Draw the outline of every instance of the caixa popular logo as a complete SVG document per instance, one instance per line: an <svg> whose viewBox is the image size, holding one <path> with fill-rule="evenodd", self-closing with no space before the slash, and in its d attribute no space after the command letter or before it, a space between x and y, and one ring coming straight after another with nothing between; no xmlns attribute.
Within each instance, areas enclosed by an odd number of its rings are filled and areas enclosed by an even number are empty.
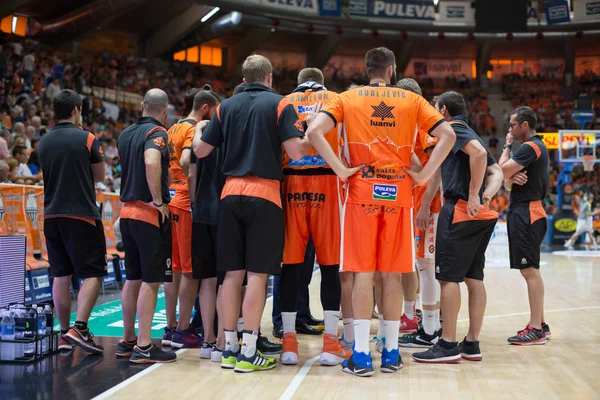
<svg viewBox="0 0 600 400"><path fill-rule="evenodd" d="M588 3L585 5L586 9L586 15L595 15L600 14L600 2L591 2L593 3Z"/></svg>
<svg viewBox="0 0 600 400"><path fill-rule="evenodd" d="M394 201L397 199L397 195L398 191L397 186L393 185L373 184L373 191L372 198L376 200L381 200Z"/></svg>

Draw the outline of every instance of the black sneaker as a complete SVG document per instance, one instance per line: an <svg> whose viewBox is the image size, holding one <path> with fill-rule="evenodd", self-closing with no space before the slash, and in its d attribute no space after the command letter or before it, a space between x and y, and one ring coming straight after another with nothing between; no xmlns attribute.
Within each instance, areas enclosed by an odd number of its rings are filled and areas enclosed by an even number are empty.
<svg viewBox="0 0 600 400"><path fill-rule="evenodd" d="M382 352L381 365L380 370L385 373L394 373L401 369L403 365L402 359L399 352L399 349L395 349L389 352L385 347Z"/></svg>
<svg viewBox="0 0 600 400"><path fill-rule="evenodd" d="M278 354L282 352L282 344L278 343L273 343L269 341L267 337L259 335L257 341L257 350L264 355L271 355Z"/></svg>
<svg viewBox="0 0 600 400"><path fill-rule="evenodd" d="M406 334L399 338L398 343L400 347L413 348L428 348L434 345L439 339L441 335L441 330L432 335L427 334L422 327L414 334Z"/></svg>
<svg viewBox="0 0 600 400"><path fill-rule="evenodd" d="M546 338L549 339L553 336L552 335L548 324L546 323L542 323L542 329L544 333Z"/></svg>
<svg viewBox="0 0 600 400"><path fill-rule="evenodd" d="M167 352L163 351L152 344L150 349L144 351L135 345L131 356L129 360L131 363L142 364L164 363L168 363L176 361L177 356L175 352Z"/></svg>
<svg viewBox="0 0 600 400"><path fill-rule="evenodd" d="M357 376L364 377L372 376L374 372L371 355L360 352L354 352L351 357L346 360L342 361L342 368L343 372L350 373Z"/></svg>
<svg viewBox="0 0 600 400"><path fill-rule="evenodd" d="M124 340L120 340L118 344L117 349L115 355L118 357L131 357L132 353L133 353L134 347L137 343L137 340L136 340L132 342L128 342Z"/></svg>
<svg viewBox="0 0 600 400"><path fill-rule="evenodd" d="M78 346L90 353L95 354L103 354L104 350L102 346L95 343L93 339L94 335L88 329L84 330L80 330L74 326L69 329L69 331L63 336L65 341L74 346Z"/></svg>
<svg viewBox="0 0 600 400"><path fill-rule="evenodd" d="M515 336L508 338L508 343L516 345L541 345L546 343L547 341L546 335L542 329L538 330L531 325L529 325L521 331Z"/></svg>
<svg viewBox="0 0 600 400"><path fill-rule="evenodd" d="M451 349L446 349L442 348L438 342L434 346L430 347L427 351L423 352L415 353L412 356L415 361L425 363L457 363L461 361L460 349L458 345Z"/></svg>
<svg viewBox="0 0 600 400"><path fill-rule="evenodd" d="M273 328L272 332L274 337L280 339L284 338L283 337L283 325L281 324L277 324L273 326Z"/></svg>
<svg viewBox="0 0 600 400"><path fill-rule="evenodd" d="M479 345L479 341L467 342L465 337L462 342L459 343L460 354L463 359L470 361L482 361L482 356Z"/></svg>

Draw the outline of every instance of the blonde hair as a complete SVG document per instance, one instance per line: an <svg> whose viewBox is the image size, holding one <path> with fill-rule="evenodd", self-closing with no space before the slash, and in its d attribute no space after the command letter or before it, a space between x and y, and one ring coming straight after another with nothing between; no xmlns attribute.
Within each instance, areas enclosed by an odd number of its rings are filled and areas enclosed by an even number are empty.
<svg viewBox="0 0 600 400"><path fill-rule="evenodd" d="M260 55L251 55L247 57L242 66L242 73L248 84L250 83L263 82L267 79L267 77L273 70L271 62L265 57Z"/></svg>

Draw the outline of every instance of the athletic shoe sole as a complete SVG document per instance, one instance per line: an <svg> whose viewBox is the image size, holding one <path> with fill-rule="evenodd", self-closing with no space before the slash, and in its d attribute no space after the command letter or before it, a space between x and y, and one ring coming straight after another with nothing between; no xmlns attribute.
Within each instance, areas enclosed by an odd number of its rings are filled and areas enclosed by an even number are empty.
<svg viewBox="0 0 600 400"><path fill-rule="evenodd" d="M258 369L248 369L235 367L233 372L244 373L259 372L271 370L275 368L277 364L273 364L272 366L266 368Z"/></svg>
<svg viewBox="0 0 600 400"><path fill-rule="evenodd" d="M353 371L350 369L346 367L343 367L342 370L344 372L349 373L356 376L361 377L368 377L374 375L374 370L366 371L360 370L362 371L357 372Z"/></svg>
<svg viewBox="0 0 600 400"><path fill-rule="evenodd" d="M386 373L394 373L399 371L403 366L403 364L400 364L400 366L390 365L383 366L383 364L380 368L381 372Z"/></svg>
<svg viewBox="0 0 600 400"><path fill-rule="evenodd" d="M545 336L545 338L527 342L509 342L510 344L515 345L525 346L534 345L543 345L547 343L547 339Z"/></svg>
<svg viewBox="0 0 600 400"><path fill-rule="evenodd" d="M345 359L345 358L336 355L331 353L322 352L320 358L320 365L327 366L336 366L341 364Z"/></svg>
<svg viewBox="0 0 600 400"><path fill-rule="evenodd" d="M235 369L235 365L221 364L221 368L224 369Z"/></svg>
<svg viewBox="0 0 600 400"><path fill-rule="evenodd" d="M481 354L477 354L473 355L471 354L461 353L461 357L466 360L469 361L482 361L482 356Z"/></svg>
<svg viewBox="0 0 600 400"><path fill-rule="evenodd" d="M200 350L200 358L203 359L211 359L212 349L208 349L202 348ZM219 357L221 356L220 354Z"/></svg>
<svg viewBox="0 0 600 400"><path fill-rule="evenodd" d="M59 351L68 351L73 350L73 345L69 344L61 344L63 345L59 345L58 348Z"/></svg>
<svg viewBox="0 0 600 400"><path fill-rule="evenodd" d="M115 353L115 356L118 357L131 357L131 356L133 352L131 351L129 352Z"/></svg>
<svg viewBox="0 0 600 400"><path fill-rule="evenodd" d="M64 336L65 341L74 346L78 346L82 348L84 350L90 353L95 354L103 354L105 350L89 345L89 344L78 337L72 336L68 333Z"/></svg>
<svg viewBox="0 0 600 400"><path fill-rule="evenodd" d="M219 363L222 362L222 352L211 352L211 358L210 356L211 362Z"/></svg>
<svg viewBox="0 0 600 400"><path fill-rule="evenodd" d="M170 347L172 342L171 340L167 340L163 339L161 342L162 345L164 346L168 346Z"/></svg>
<svg viewBox="0 0 600 400"><path fill-rule="evenodd" d="M139 364L150 364L167 363L171 363L176 361L176 359L170 360L160 360L142 359L138 359L134 360L130 359L129 361L132 363Z"/></svg>
<svg viewBox="0 0 600 400"><path fill-rule="evenodd" d="M280 361L282 365L297 365L299 362L299 358L298 354L291 352L283 352L281 356Z"/></svg>
<svg viewBox="0 0 600 400"><path fill-rule="evenodd" d="M455 356L438 358L436 359L420 359L413 357L413 360L417 362L424 363L459 363L462 359L461 355L457 355Z"/></svg>

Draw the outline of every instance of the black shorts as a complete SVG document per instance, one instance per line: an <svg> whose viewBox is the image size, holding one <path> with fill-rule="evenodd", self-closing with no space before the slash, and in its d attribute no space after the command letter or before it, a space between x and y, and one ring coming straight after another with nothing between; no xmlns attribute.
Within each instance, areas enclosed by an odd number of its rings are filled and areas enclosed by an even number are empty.
<svg viewBox="0 0 600 400"><path fill-rule="evenodd" d="M103 226L101 220L96 220L94 225L84 220L66 217L46 218L44 224L44 231L48 253L51 276L56 277L62 277L75 274L77 278L82 279L94 277L103 277L107 275L106 243Z"/></svg>
<svg viewBox="0 0 600 400"><path fill-rule="evenodd" d="M484 280L485 253L497 221L497 213L490 211L488 207L483 208L474 219L469 219L466 215L466 202L462 200L457 201L447 200L439 215L436 238L436 255L435 259L436 271L436 279L449 282L461 282L466 278L478 280Z"/></svg>
<svg viewBox="0 0 600 400"><path fill-rule="evenodd" d="M192 223L192 270L194 279L205 279L217 277L216 260L216 249L217 229L217 225L212 225L200 223Z"/></svg>
<svg viewBox="0 0 600 400"><path fill-rule="evenodd" d="M282 208L270 201L256 197L236 195L230 195L221 200L219 208L219 224L217 246L217 271L222 272L245 270L249 272L276 275L281 274L281 265L283 257L284 239L284 218Z"/></svg>
<svg viewBox="0 0 600 400"><path fill-rule="evenodd" d="M546 215L541 202L533 202L529 203L515 203L510 206L507 216L507 227L509 243L510 265L512 269L523 269L531 267L539 269L540 257L540 247L546 233L547 227L547 222Z"/></svg>
<svg viewBox="0 0 600 400"><path fill-rule="evenodd" d="M171 223L170 219L163 222L159 220L163 217L158 215L158 225L139 220L126 218L121 218L120 222L120 226L125 253L126 280L141 280L148 283L167 282L172 282L172 242Z"/></svg>

